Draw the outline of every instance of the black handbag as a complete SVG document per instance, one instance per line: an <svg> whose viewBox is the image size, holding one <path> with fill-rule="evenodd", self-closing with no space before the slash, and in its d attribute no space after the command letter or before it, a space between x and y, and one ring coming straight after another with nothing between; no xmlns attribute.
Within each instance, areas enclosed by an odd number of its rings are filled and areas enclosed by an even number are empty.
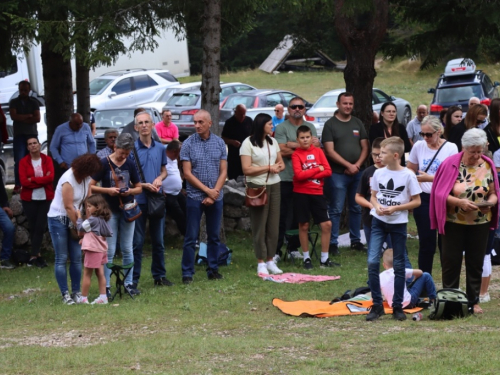
<svg viewBox="0 0 500 375"><path fill-rule="evenodd" d="M144 192L146 196L147 200L148 213L146 214L151 218L157 218L159 219L165 217L165 196L161 193L152 192L148 190L144 189ZM140 176L142 182L146 183L144 175L135 146L133 150L134 154L134 157Z"/></svg>
<svg viewBox="0 0 500 375"><path fill-rule="evenodd" d="M142 215L142 211L141 211L139 206L135 200L131 203L124 205L119 194L118 197L120 204L119 206L122 212L122 215L125 221L130 222L134 221ZM118 179L112 166L110 160L109 155L107 158L115 183L115 186L118 187Z"/></svg>

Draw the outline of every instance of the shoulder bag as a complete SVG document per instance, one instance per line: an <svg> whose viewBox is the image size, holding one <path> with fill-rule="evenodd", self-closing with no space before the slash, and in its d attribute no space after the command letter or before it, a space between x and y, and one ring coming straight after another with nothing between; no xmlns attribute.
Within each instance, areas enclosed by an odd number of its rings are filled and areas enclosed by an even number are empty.
<svg viewBox="0 0 500 375"><path fill-rule="evenodd" d="M161 193L152 192L146 189L143 189L147 199L147 203L148 211L147 215L152 218L160 218L164 217L165 213L165 196ZM135 162L140 175L141 181L144 183L146 183L144 175L137 152L134 146L134 150L133 148Z"/></svg>
<svg viewBox="0 0 500 375"><path fill-rule="evenodd" d="M270 172L270 151L269 144L266 140L268 150L269 160L269 169L267 174L266 181L264 186L258 188L254 188L248 187L246 180L246 175L245 178L245 205L248 207L258 207L265 206L268 200L267 191L267 184Z"/></svg>
<svg viewBox="0 0 500 375"><path fill-rule="evenodd" d="M121 210L123 218L127 222L133 222L142 215L142 213L139 206L135 200L131 203L124 205L121 199L120 195L118 195L119 202L119 206ZM115 173L114 169L111 164L109 156L107 158L115 183L115 186L118 187L118 179Z"/></svg>
<svg viewBox="0 0 500 375"><path fill-rule="evenodd" d="M430 162L427 166L425 170L424 169L424 173L428 173L427 172L436 158L439 153L443 147L447 142L446 140L440 147L434 155Z"/></svg>

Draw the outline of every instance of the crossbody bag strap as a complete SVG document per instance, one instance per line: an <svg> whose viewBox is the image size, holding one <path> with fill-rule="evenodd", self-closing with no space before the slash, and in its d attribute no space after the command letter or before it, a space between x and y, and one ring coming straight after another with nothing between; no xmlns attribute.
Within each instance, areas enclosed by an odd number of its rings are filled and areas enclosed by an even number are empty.
<svg viewBox="0 0 500 375"><path fill-rule="evenodd" d="M447 142L446 140L440 147L437 151L434 156L431 160L427 167L424 171L424 173L428 173L427 172L436 158L439 153L443 147Z"/></svg>
<svg viewBox="0 0 500 375"><path fill-rule="evenodd" d="M133 151L134 155L134 159L140 175L141 181L144 183L146 183L144 175L137 152L137 151L134 145Z"/></svg>
<svg viewBox="0 0 500 375"><path fill-rule="evenodd" d="M118 187L118 179L115 173L114 169L111 164L110 158L109 156L107 157L108 163L109 164L113 177L113 178L115 182L115 187ZM118 195L119 201L120 202L120 206L123 206L123 203L121 199L120 195Z"/></svg>

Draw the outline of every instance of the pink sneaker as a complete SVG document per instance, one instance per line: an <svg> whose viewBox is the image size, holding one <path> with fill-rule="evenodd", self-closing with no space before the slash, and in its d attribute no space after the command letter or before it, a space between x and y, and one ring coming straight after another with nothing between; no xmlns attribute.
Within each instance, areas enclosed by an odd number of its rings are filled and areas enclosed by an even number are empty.
<svg viewBox="0 0 500 375"><path fill-rule="evenodd" d="M95 304L108 304L108 300L107 298L103 298L99 297L97 298L91 303L92 305Z"/></svg>

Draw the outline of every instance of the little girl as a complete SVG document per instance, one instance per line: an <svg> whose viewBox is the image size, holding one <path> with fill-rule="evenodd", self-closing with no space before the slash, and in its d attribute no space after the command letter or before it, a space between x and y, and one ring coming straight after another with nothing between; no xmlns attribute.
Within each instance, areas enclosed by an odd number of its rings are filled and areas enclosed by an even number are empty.
<svg viewBox="0 0 500 375"><path fill-rule="evenodd" d="M107 252L108 246L105 237L112 237L112 232L107 222L111 216L111 212L105 199L100 195L92 195L86 199L85 203L86 213L86 220L81 219L81 214L78 210L77 230L84 233L83 239L80 241L82 250L84 253L84 271L82 285L82 298L77 303L88 304L88 295L91 283L91 279L94 269L98 280L99 290L100 296L93 301L92 304L108 304L106 292L106 282L103 265L107 263Z"/></svg>

